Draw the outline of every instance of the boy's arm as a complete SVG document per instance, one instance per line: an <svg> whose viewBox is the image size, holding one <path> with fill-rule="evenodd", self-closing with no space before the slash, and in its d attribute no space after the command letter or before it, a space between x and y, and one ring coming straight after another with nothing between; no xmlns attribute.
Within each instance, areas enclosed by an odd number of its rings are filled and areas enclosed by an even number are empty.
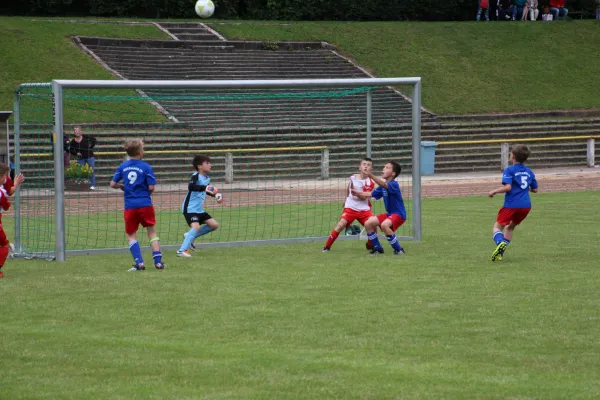
<svg viewBox="0 0 600 400"><path fill-rule="evenodd" d="M506 193L510 191L512 187L511 184L504 184L503 186L489 192L488 196L491 198L495 196L493 195L499 194Z"/></svg>
<svg viewBox="0 0 600 400"><path fill-rule="evenodd" d="M124 190L124 185L122 183L118 183L112 180L111 181L109 185L111 188L116 189Z"/></svg>
<svg viewBox="0 0 600 400"><path fill-rule="evenodd" d="M149 185L148 187L150 194L154 194L153 193L155 189L155 185Z"/></svg>
<svg viewBox="0 0 600 400"><path fill-rule="evenodd" d="M354 189L351 189L351 191L352 195L357 197L361 200L365 200L372 197L372 193L370 192L361 192Z"/></svg>
<svg viewBox="0 0 600 400"><path fill-rule="evenodd" d="M197 184L198 180L198 175L193 175L188 185L188 190L194 192L202 192L206 191L207 186L205 185L199 185ZM208 192L207 193L207 194L211 195L215 196L214 195Z"/></svg>
<svg viewBox="0 0 600 400"><path fill-rule="evenodd" d="M21 173L17 176L16 176L13 182L14 183L12 187L10 189L7 194L10 196L14 195L18 187L25 179L24 175Z"/></svg>
<svg viewBox="0 0 600 400"><path fill-rule="evenodd" d="M376 176L371 173L370 172L369 176L372 180L380 186L387 190L388 187L387 182L379 177Z"/></svg>

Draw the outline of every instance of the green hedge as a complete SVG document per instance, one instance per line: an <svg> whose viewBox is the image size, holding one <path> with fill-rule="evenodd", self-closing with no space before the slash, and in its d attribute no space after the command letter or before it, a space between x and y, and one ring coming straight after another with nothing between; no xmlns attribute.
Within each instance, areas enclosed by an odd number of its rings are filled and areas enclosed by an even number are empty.
<svg viewBox="0 0 600 400"><path fill-rule="evenodd" d="M477 6L477 0L372 0L367 1L353 0L213 0L216 5L216 17L229 19L234 18L291 20L473 20ZM17 15L78 16L119 16L161 18L194 18L193 0L21 0L0 6L0 13ZM567 7L574 11L586 10L591 11L595 9L595 0L567 0ZM542 4L549 0L541 0Z"/></svg>

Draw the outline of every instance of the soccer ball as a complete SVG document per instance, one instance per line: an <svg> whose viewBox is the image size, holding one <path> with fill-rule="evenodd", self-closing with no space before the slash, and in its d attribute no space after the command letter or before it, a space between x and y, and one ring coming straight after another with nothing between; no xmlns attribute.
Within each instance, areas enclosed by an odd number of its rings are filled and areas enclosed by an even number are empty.
<svg viewBox="0 0 600 400"><path fill-rule="evenodd" d="M210 185L206 187L206 191L212 193L214 195L218 194L218 190L215 186L211 185Z"/></svg>
<svg viewBox="0 0 600 400"><path fill-rule="evenodd" d="M208 18L212 16L214 12L215 7L213 1L209 0L198 0L195 5L195 11L199 17L204 18Z"/></svg>

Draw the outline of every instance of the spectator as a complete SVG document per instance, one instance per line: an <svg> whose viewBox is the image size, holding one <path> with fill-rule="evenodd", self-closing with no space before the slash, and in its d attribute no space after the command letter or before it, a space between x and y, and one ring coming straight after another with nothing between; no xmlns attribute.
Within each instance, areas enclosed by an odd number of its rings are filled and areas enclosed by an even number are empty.
<svg viewBox="0 0 600 400"><path fill-rule="evenodd" d="M81 126L74 126L74 138L70 141L69 148L70 154L77 155L77 162L81 165L87 165L92 168L91 185L90 190L95 190L96 178L94 170L95 166L95 159L93 149L96 144L96 138L88 135L84 136L82 132Z"/></svg>
<svg viewBox="0 0 600 400"><path fill-rule="evenodd" d="M527 0L526 7L528 7L530 20L533 21L537 20L539 13L538 4L538 0Z"/></svg>
<svg viewBox="0 0 600 400"><path fill-rule="evenodd" d="M479 0L478 3L478 9L476 17L476 21L480 21L482 10L485 9L485 12L484 17L485 21L489 21L489 1L487 0Z"/></svg>
<svg viewBox="0 0 600 400"><path fill-rule="evenodd" d="M550 0L550 11L553 16L553 20L558 20L560 16L562 20L566 20L566 18L568 14L568 9L565 8L565 0Z"/></svg>
<svg viewBox="0 0 600 400"><path fill-rule="evenodd" d="M501 20L509 19L511 18L513 5L511 0L498 0L498 4L497 11L498 19Z"/></svg>
<svg viewBox="0 0 600 400"><path fill-rule="evenodd" d="M524 10L525 12L526 2L528 0L513 0L512 17L513 22L515 20L520 16L520 19L525 19Z"/></svg>
<svg viewBox="0 0 600 400"><path fill-rule="evenodd" d="M544 6L543 11L542 17L542 21L552 21L553 19L553 17L548 6Z"/></svg>
<svg viewBox="0 0 600 400"><path fill-rule="evenodd" d="M600 0L596 0L596 7L597 5L596 14L596 19L599 20L600 20Z"/></svg>

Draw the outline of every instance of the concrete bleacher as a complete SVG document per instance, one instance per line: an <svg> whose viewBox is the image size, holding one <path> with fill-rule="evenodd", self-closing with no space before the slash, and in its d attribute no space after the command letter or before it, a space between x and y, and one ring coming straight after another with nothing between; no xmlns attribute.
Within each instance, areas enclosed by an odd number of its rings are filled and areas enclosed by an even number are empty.
<svg viewBox="0 0 600 400"><path fill-rule="evenodd" d="M225 155L214 150L277 147L325 146L329 148L330 176L344 176L356 170L357 160L366 154L366 92L333 96L349 88L332 90L273 89L265 97L266 90L144 90L145 94L162 107L170 119L162 123L84 124L84 133L95 135L99 139L98 151L120 151L125 137L143 137L146 142L146 151L162 151L167 153L150 154L145 157L154 167L162 182L181 181L189 174L191 157L199 153L207 153L214 158L213 179L223 179ZM74 41L125 79L201 79L205 80L343 78L369 77L366 72L338 54L330 44L319 42L301 42L285 43L226 41L200 24L184 23L161 23L162 27L180 40L144 40L79 37ZM467 140L548 137L600 134L600 115L577 118L542 118L502 119L491 116L459 121L433 115L423 109L421 125L423 139L440 142ZM411 147L411 102L391 87L372 89L372 152L377 168L387 159L399 159L406 172L410 171ZM263 179L275 177L315 178L320 175L319 151L300 152L235 152L234 157L234 179ZM500 146L496 144L442 145L437 148L436 172L494 171L500 169ZM530 163L533 167L584 166L586 161L585 140L568 142L533 142L534 150ZM23 152L51 152L49 141L38 145L37 135L47 134L52 128L39 128L24 131L21 142ZM122 156L99 156L96 169L100 185L107 184ZM21 162L23 170L45 167L51 173L51 159L25 159ZM173 150L187 150L183 154L168 153Z"/></svg>

